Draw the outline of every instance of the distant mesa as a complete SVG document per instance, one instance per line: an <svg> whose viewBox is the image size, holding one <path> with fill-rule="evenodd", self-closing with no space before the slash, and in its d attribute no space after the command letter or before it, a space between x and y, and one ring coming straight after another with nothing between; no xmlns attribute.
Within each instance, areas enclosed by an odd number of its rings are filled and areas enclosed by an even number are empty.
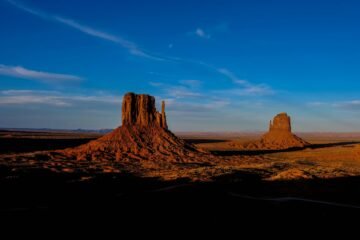
<svg viewBox="0 0 360 240"><path fill-rule="evenodd" d="M291 118L285 113L280 113L274 117L273 121L270 123L269 132L264 135L261 140L261 143L268 148L273 149L283 149L299 147L304 147L310 144L305 141L294 134L293 135L291 128Z"/></svg>
<svg viewBox="0 0 360 240"><path fill-rule="evenodd" d="M269 130L266 134L264 134L260 140L248 143L243 145L243 148L250 150L280 150L294 148L302 148L310 144L304 140L292 133L291 120L290 116L287 115L287 113L281 113L276 115L272 121L270 121Z"/></svg>
<svg viewBox="0 0 360 240"><path fill-rule="evenodd" d="M192 145L177 137L168 129L165 110L165 103L163 100L161 112L157 111L155 105L155 98L149 95L143 94L128 93L124 95L122 105L122 126L107 134L100 138L78 147L64 150L66 155L77 160L94 161L110 160L113 161L135 161L150 160L157 161L175 161L180 162L193 161L195 157L204 153Z"/></svg>

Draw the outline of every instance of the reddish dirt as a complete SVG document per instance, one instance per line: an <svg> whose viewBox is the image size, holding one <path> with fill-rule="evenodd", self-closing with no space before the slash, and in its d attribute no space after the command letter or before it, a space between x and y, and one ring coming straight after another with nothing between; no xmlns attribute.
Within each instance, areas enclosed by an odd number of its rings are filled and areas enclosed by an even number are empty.
<svg viewBox="0 0 360 240"><path fill-rule="evenodd" d="M171 161L184 162L191 161L199 154L203 155L203 153L190 144L181 139L177 138L173 133L166 129L156 126L143 127L135 125L125 125L118 128L112 132L96 140L91 141L87 144L74 148L67 149L62 152L63 153L71 158L75 158L78 160L90 160L99 161L104 160L129 161L133 160L160 161Z"/></svg>

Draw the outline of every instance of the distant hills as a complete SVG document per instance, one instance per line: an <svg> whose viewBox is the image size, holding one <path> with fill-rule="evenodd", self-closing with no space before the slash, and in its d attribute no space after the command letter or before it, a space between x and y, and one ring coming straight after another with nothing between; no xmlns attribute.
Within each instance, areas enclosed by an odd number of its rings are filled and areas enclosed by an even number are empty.
<svg viewBox="0 0 360 240"><path fill-rule="evenodd" d="M61 129L43 128L0 128L1 131L10 131L8 132L14 131L18 131L35 132L62 132L81 133L94 133L105 134L110 132L114 130L112 129Z"/></svg>

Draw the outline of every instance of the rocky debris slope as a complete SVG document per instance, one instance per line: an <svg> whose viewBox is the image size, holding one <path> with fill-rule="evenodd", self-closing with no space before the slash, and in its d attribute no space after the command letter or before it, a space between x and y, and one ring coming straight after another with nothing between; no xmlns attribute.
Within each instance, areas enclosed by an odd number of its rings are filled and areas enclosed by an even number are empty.
<svg viewBox="0 0 360 240"><path fill-rule="evenodd" d="M240 147L247 150L278 150L294 148L302 148L310 144L309 143L292 133L291 124L291 118L285 113L280 113L274 117L273 121L270 121L269 131L265 134L264 134L260 140L241 145Z"/></svg>
<svg viewBox="0 0 360 240"><path fill-rule="evenodd" d="M144 160L185 162L190 161L198 161L202 155L206 154L197 149L192 145L177 137L171 132L168 129L165 112L165 103L162 101L162 109L161 113L156 111L155 102L155 98L149 95L141 94L128 93L123 97L122 108L122 125L110 133L98 139L81 146L63 151L69 158L78 160L93 161L111 160L114 161L137 161Z"/></svg>

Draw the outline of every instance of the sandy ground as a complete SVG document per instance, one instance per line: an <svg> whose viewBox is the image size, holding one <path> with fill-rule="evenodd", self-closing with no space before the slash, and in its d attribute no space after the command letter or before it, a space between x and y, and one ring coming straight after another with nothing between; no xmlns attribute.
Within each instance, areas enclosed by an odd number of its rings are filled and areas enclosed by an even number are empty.
<svg viewBox="0 0 360 240"><path fill-rule="evenodd" d="M13 170L24 168L42 168L57 172L80 172L91 173L95 172L114 173L130 173L144 177L159 177L165 180L174 180L186 178L192 181L211 181L215 178L223 175L235 173L239 171L257 174L264 180L268 181L275 180L281 180L346 177L360 175L360 160L356 150L357 142L360 142L360 135L344 133L335 134L331 133L309 133L300 135L313 145L305 149L295 149L287 151L238 151L229 145L232 141L245 142L257 139L261 133L250 133L234 135L224 134L202 134L196 133L192 135L188 133L180 136L198 147L215 154L217 156L209 155L205 162L182 163L143 161L111 162L98 162L70 161L62 156L49 158L46 151L32 151L31 146L36 150L58 149L80 145L99 136L93 134L89 135L76 133L28 133L14 132L0 135L0 140L4 143L12 140L12 148L3 149L0 158L1 164L13 166ZM46 141L47 145L37 141ZM23 149L24 141L28 144ZM18 153L17 150L26 153ZM8 151L13 148L13 152Z"/></svg>
<svg viewBox="0 0 360 240"><path fill-rule="evenodd" d="M97 137L73 134L62 136L60 142L58 135L40 133L39 139L35 133L29 134L11 133L16 138L12 138L8 135L0 137L0 145L4 146L11 139L12 148L0 148L0 219L13 226L29 225L34 220L33 216L48 216L42 222L42 226L59 221L66 218L68 227L86 223L87 228L95 224L97 230L103 223L103 229L122 229L130 227L150 226L154 229L175 227L180 231L184 231L184 226L191 231L224 229L228 231L241 232L255 228L273 225L277 229L279 225L291 227L305 226L310 231L314 225L319 232L318 222L344 223L360 214L360 159L355 150L360 137L345 134L341 135L312 135L305 140L317 144L312 147L300 150L273 152L239 152L233 149L223 149L219 151L218 145L229 140L228 135L215 137L204 134L183 137L201 147L205 146L218 155L211 155L210 163L175 163L142 161L136 162L93 162L71 161L61 158L49 161L46 154L50 151L77 146ZM237 135L230 140L245 141L256 139L258 135L244 137ZM20 216L31 216L22 223ZM47 141L45 145L38 139Z"/></svg>

